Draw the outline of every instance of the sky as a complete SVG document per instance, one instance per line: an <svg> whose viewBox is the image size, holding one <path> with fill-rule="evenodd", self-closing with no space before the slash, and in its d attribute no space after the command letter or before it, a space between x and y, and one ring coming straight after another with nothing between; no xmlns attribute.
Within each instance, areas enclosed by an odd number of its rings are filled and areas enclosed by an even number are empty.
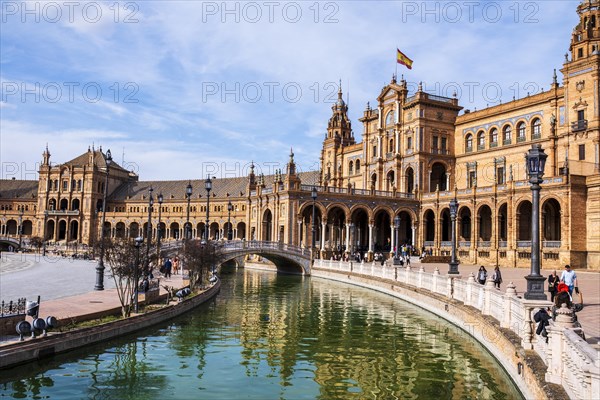
<svg viewBox="0 0 600 400"><path fill-rule="evenodd" d="M208 175L219 177L245 176L252 160L265 175L279 168L284 169L292 147L299 171L318 169L321 146L340 81L357 141L363 129L359 121L368 101L373 106L383 86L389 83L394 73L403 74L412 93L421 81L426 92L449 97L455 92L464 109L480 109L549 89L554 69L560 70L570 43L570 35L578 20L576 8L580 1L259 1L255 2L219 1L0 1L0 159L2 179L35 179L46 144L54 164L65 162L87 151L88 147L110 149L115 162L139 174L141 180L203 179ZM412 70L396 63L396 47L414 61Z"/></svg>

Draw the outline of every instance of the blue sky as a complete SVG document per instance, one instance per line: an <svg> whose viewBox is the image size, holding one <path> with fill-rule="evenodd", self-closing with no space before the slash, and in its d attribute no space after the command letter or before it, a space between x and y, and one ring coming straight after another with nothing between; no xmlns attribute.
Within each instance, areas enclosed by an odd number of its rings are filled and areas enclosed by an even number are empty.
<svg viewBox="0 0 600 400"><path fill-rule="evenodd" d="M550 88L553 69L561 69L570 41L570 34L577 22L576 1L506 1L437 2L433 1L215 2L210 1L56 2L0 1L0 157L3 178L34 179L47 142L55 164L69 160L93 145L111 149L114 159L140 174L140 180L198 179L209 173L219 177L244 175L252 159L265 174L284 166L292 146L301 171L318 168L321 145L340 79L349 107L355 135L359 141L362 130L359 119L368 101L375 105L377 96L395 71L396 46L415 61L412 71L398 65L413 91L421 80L427 92L450 96L457 88L461 106L474 110Z"/></svg>

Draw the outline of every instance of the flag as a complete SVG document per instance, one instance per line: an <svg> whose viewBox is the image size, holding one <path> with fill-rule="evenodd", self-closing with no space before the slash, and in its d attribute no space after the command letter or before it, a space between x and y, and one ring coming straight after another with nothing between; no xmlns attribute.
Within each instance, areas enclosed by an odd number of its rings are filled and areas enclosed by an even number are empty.
<svg viewBox="0 0 600 400"><path fill-rule="evenodd" d="M413 61L404 54L398 49L397 50L397 63L401 64L405 66L409 69L413 69L412 68Z"/></svg>

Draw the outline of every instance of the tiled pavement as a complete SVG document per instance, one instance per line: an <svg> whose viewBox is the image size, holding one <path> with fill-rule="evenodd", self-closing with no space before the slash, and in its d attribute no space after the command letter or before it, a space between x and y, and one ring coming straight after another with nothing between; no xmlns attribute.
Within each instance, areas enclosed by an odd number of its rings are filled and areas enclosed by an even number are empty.
<svg viewBox="0 0 600 400"><path fill-rule="evenodd" d="M0 262L0 296L2 300L15 300L19 297L36 298L41 294L40 316L55 315L59 320L79 315L91 314L102 310L120 307L111 277L105 276L105 291L94 291L95 273L95 262L80 260L76 261L51 257L31 259L32 255L25 256L3 253ZM582 292L585 306L578 314L578 320L582 325L588 342L597 346L600 342L600 273L576 270L579 287ZM526 281L524 277L529 274L529 269L500 268L504 279L500 289L504 291L509 281L515 284L518 295L522 295L526 290ZM476 273L478 266L461 264L458 269L463 279L467 279L470 273ZM448 264L423 264L426 271L431 272L438 267L442 275L447 274ZM169 280L161 280L161 285L181 287L181 275L173 275ZM412 267L417 269L420 265L413 257ZM542 275L547 276L551 270L542 270ZM488 276L491 277L493 271L488 271Z"/></svg>

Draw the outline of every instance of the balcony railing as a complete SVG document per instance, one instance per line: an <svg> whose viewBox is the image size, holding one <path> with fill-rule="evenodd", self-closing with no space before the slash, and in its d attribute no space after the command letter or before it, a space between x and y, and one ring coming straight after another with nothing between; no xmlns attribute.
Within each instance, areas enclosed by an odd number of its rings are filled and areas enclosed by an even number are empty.
<svg viewBox="0 0 600 400"><path fill-rule="evenodd" d="M588 121L584 119L585 120L580 120L576 121L571 124L571 130L574 132L582 131L587 129L588 123Z"/></svg>
<svg viewBox="0 0 600 400"><path fill-rule="evenodd" d="M479 144L478 146L477 144L477 149L480 150L485 150L485 144Z"/></svg>
<svg viewBox="0 0 600 400"><path fill-rule="evenodd" d="M442 241L441 243L441 247L452 247L452 242L450 241Z"/></svg>
<svg viewBox="0 0 600 400"><path fill-rule="evenodd" d="M487 248L491 247L491 242L489 241L478 241L477 245L479 249L480 248Z"/></svg>
<svg viewBox="0 0 600 400"><path fill-rule="evenodd" d="M506 248L507 246L507 241L499 241L498 243L498 247L501 248Z"/></svg>
<svg viewBox="0 0 600 400"><path fill-rule="evenodd" d="M510 139L504 139L503 141L503 145L510 145L512 142L512 140Z"/></svg>
<svg viewBox="0 0 600 400"><path fill-rule="evenodd" d="M50 216L76 216L80 214L80 210L47 210L47 215Z"/></svg>
<svg viewBox="0 0 600 400"><path fill-rule="evenodd" d="M493 141L491 142L490 143L490 148L493 148L498 147L498 143L497 141Z"/></svg>
<svg viewBox="0 0 600 400"><path fill-rule="evenodd" d="M474 149L470 146L468 147L466 147L466 152L472 152L473 150Z"/></svg>
<svg viewBox="0 0 600 400"><path fill-rule="evenodd" d="M531 248L531 241L529 240L519 240L521 241L517 241L517 247L520 248Z"/></svg>
<svg viewBox="0 0 600 400"><path fill-rule="evenodd" d="M560 240L558 241L543 241L542 245L543 245L544 248L560 248L561 246L561 242Z"/></svg>
<svg viewBox="0 0 600 400"><path fill-rule="evenodd" d="M459 246L460 247L470 247L471 245L471 241L460 241L458 242Z"/></svg>
<svg viewBox="0 0 600 400"><path fill-rule="evenodd" d="M518 135L517 140L518 143L526 141L526 137L524 136L519 136Z"/></svg>

